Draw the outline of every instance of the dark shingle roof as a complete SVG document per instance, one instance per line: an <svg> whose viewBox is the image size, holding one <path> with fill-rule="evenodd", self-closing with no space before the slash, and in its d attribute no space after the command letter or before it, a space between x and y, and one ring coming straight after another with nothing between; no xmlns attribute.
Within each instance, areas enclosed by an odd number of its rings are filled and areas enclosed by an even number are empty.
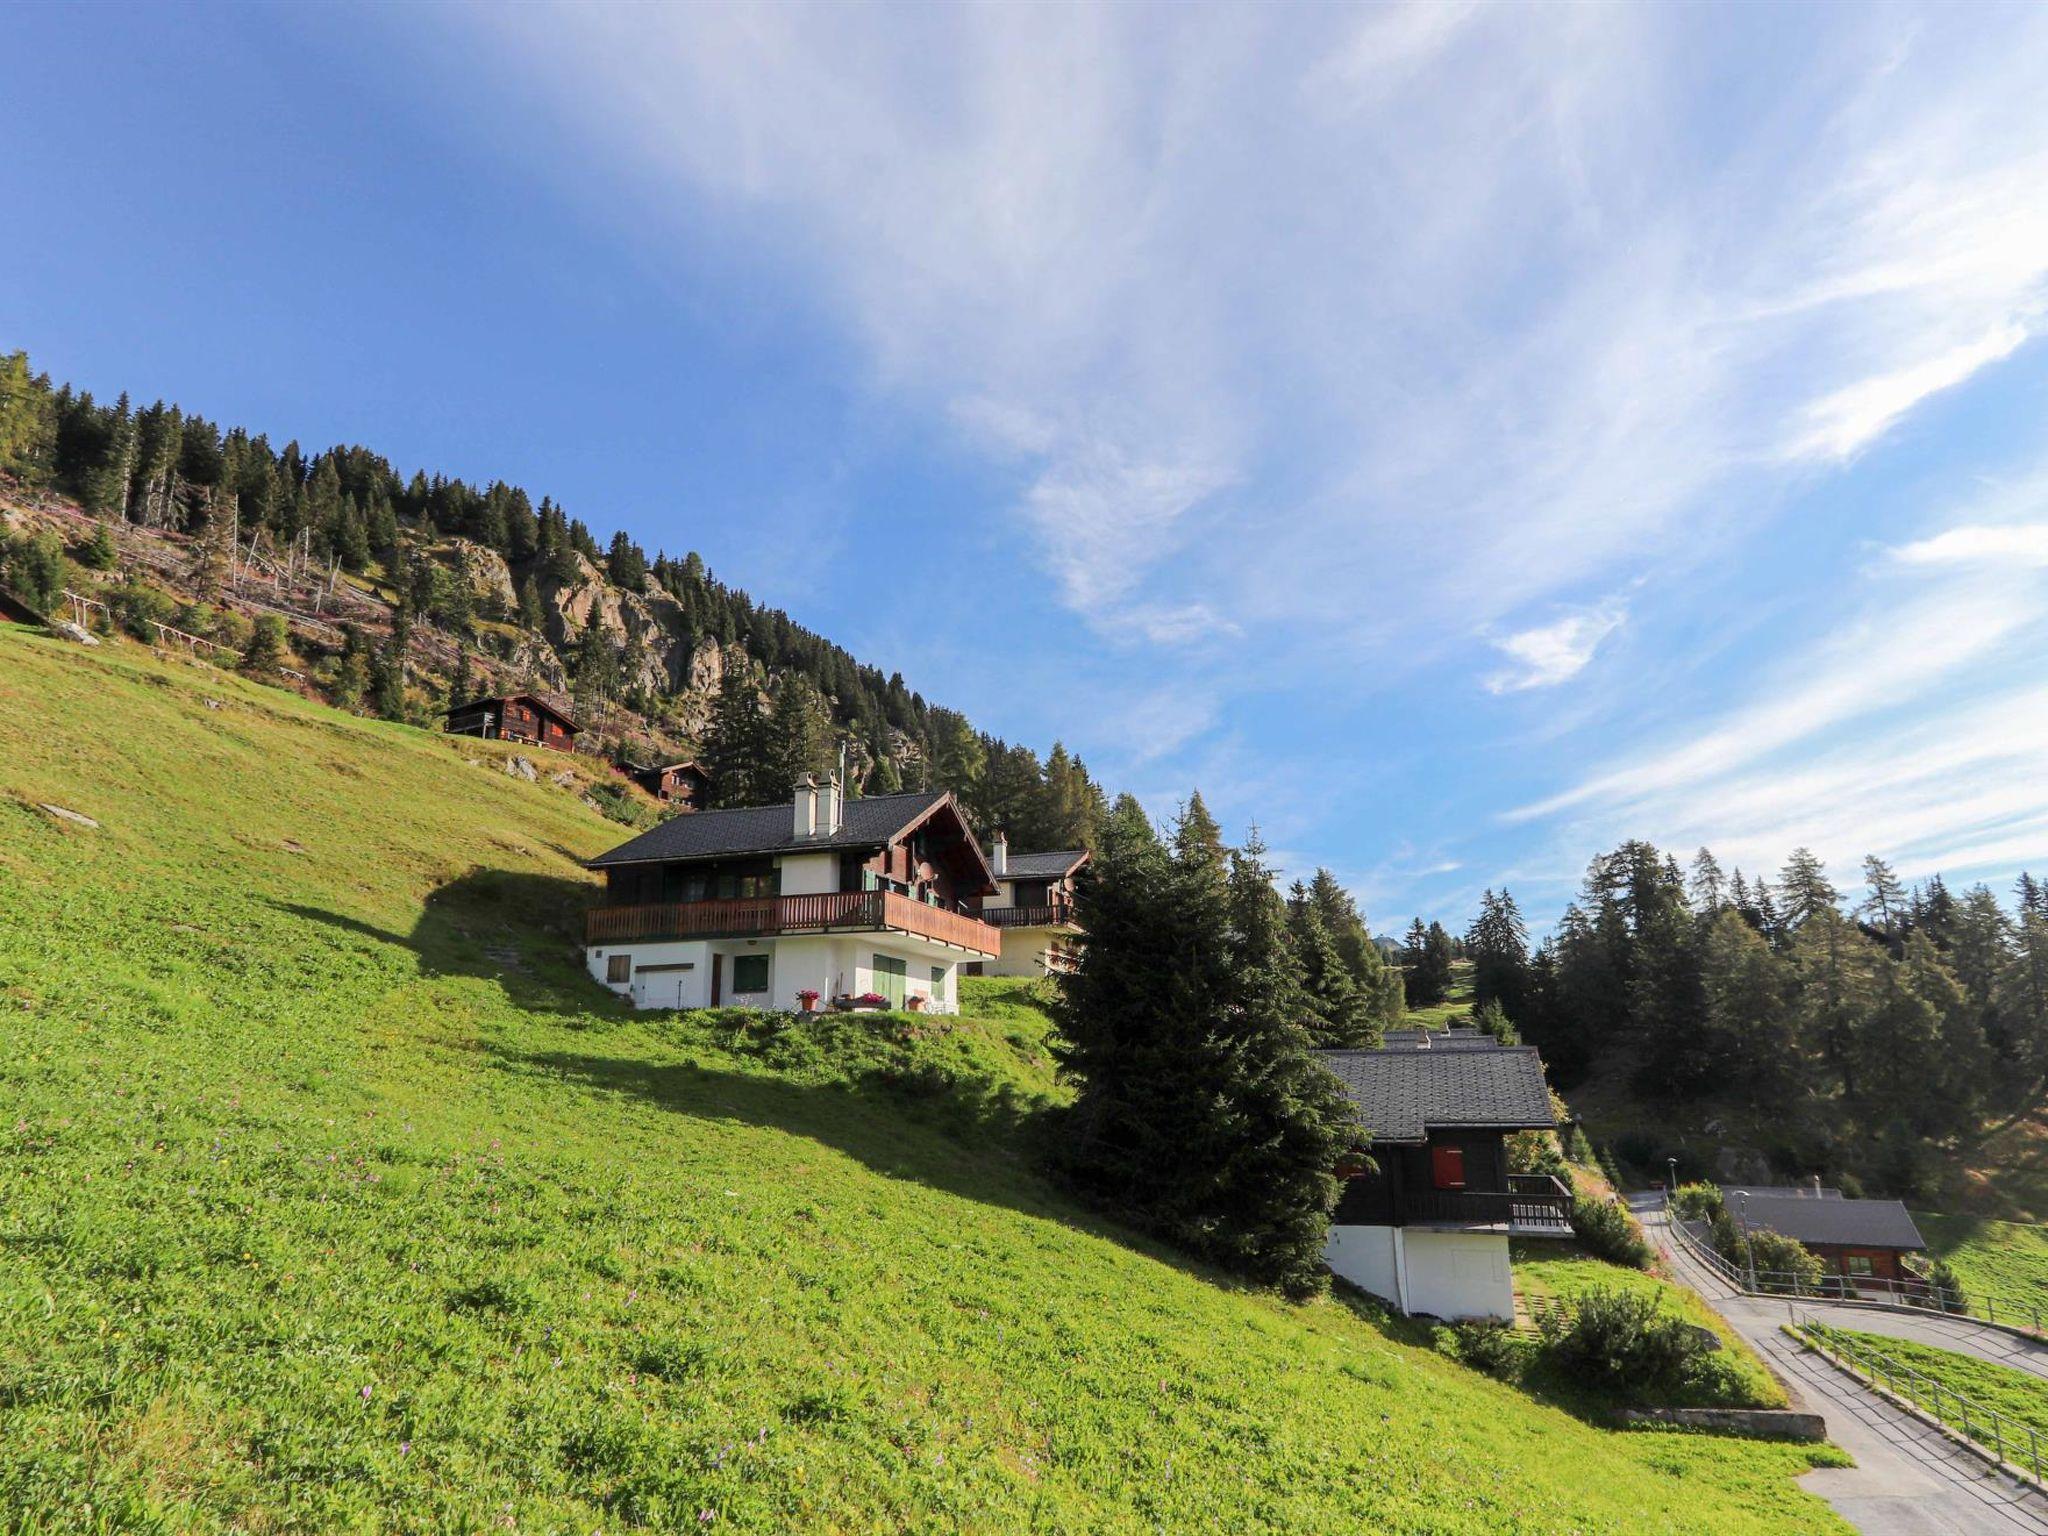
<svg viewBox="0 0 2048 1536"><path fill-rule="evenodd" d="M1383 1033L1382 1044L1384 1049L1434 1050L1489 1049L1497 1044L1493 1037L1474 1028L1454 1027L1438 1030L1420 1028L1387 1030Z"/></svg>
<svg viewBox="0 0 2048 1536"><path fill-rule="evenodd" d="M1830 1198L1751 1194L1744 1202L1740 1188L1724 1188L1723 1197L1729 1212L1754 1228L1771 1231L1800 1242L1893 1249L1921 1249L1926 1245L1904 1204L1896 1200Z"/></svg>
<svg viewBox="0 0 2048 1536"><path fill-rule="evenodd" d="M538 694L528 692L482 696L457 704L451 704L443 713L446 717L488 705L502 706L515 701L523 700L555 718L570 730L580 732L581 728L563 707Z"/></svg>
<svg viewBox="0 0 2048 1536"><path fill-rule="evenodd" d="M1088 858L1086 850L1059 851L1008 855L1006 869L1000 878L1015 879L1059 878L1069 873Z"/></svg>
<svg viewBox="0 0 2048 1536"><path fill-rule="evenodd" d="M1502 1047L1488 1041L1488 1048L1422 1049L1403 1047L1373 1051L1327 1050L1317 1054L1342 1083L1371 1139L1378 1142L1421 1142L1434 1128L1547 1129L1556 1125L1536 1048L1528 1046Z"/></svg>
<svg viewBox="0 0 2048 1536"><path fill-rule="evenodd" d="M840 828L834 835L800 838L794 832L794 805L787 801L767 806L708 811L676 817L590 861L591 868L648 861L675 861L816 850L881 847L934 810L949 797L942 791L875 796L844 801Z"/></svg>

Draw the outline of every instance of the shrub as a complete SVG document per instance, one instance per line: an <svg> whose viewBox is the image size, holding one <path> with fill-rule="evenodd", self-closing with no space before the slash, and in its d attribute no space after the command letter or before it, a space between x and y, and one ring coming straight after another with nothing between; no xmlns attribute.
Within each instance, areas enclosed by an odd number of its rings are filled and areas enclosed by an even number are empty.
<svg viewBox="0 0 2048 1536"><path fill-rule="evenodd" d="M8 583L21 599L42 614L53 614L70 579L69 564L55 535L46 532L38 535L19 535L0 540L0 568L4 568Z"/></svg>
<svg viewBox="0 0 2048 1536"><path fill-rule="evenodd" d="M1747 1271L1753 1264L1760 1290L1779 1292L1800 1292L1818 1289L1826 1272L1820 1260L1797 1241L1766 1230L1751 1230L1746 1240L1734 1217L1724 1208L1712 1218L1711 1245L1732 1265Z"/></svg>
<svg viewBox="0 0 2048 1536"><path fill-rule="evenodd" d="M1969 1298L1958 1275L1945 1260L1936 1260L1927 1276L1930 1292L1925 1302L1946 1311L1962 1311L1968 1308Z"/></svg>
<svg viewBox="0 0 2048 1536"><path fill-rule="evenodd" d="M1649 1269L1652 1257L1651 1250L1639 1224L1621 1203L1579 1195L1572 1200L1570 1220L1574 1236L1589 1253L1605 1261L1636 1269Z"/></svg>
<svg viewBox="0 0 2048 1536"><path fill-rule="evenodd" d="M93 570L105 571L113 569L118 559L118 550L110 528L102 521L97 524L93 537L80 549L79 563Z"/></svg>
<svg viewBox="0 0 2048 1536"><path fill-rule="evenodd" d="M250 639L242 654L241 665L244 671L254 674L273 673L283 665L287 654L288 633L284 619L276 614L263 614L256 620Z"/></svg>
<svg viewBox="0 0 2048 1536"><path fill-rule="evenodd" d="M1680 1185L1671 1192L1671 1203L1677 1215L1683 1219L1713 1221L1723 1211L1723 1198L1718 1186L1703 1181Z"/></svg>
<svg viewBox="0 0 2048 1536"><path fill-rule="evenodd" d="M153 643L157 640L154 623L171 623L177 611L176 601L162 590L139 581L131 579L109 590L107 597L109 610L117 624L135 638Z"/></svg>
<svg viewBox="0 0 2048 1536"><path fill-rule="evenodd" d="M1711 1351L1705 1333L1682 1319L1662 1312L1662 1296L1597 1286L1584 1292L1569 1315L1558 1311L1544 1316L1541 1326L1546 1354L1564 1376L1584 1387L1624 1399L1665 1401L1685 1390L1699 1360Z"/></svg>
<svg viewBox="0 0 2048 1536"><path fill-rule="evenodd" d="M1497 1379L1510 1382L1518 1381L1530 1363L1530 1345L1516 1334L1509 1323L1496 1319L1441 1326L1432 1331L1432 1341L1438 1352Z"/></svg>

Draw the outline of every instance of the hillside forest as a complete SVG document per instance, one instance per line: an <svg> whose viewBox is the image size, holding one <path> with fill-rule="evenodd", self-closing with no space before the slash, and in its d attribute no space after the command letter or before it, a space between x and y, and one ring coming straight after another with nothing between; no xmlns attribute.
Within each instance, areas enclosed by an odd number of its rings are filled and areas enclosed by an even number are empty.
<svg viewBox="0 0 2048 1536"><path fill-rule="evenodd" d="M1532 949L1521 913L1508 891L1488 892L1460 947L1471 964L1475 1008L1539 1046L1559 1088L1587 1087L1587 1102L1625 1103L1640 1127L1622 1150L1645 1173L1661 1174L1666 1156L1679 1156L1683 1172L1756 1177L1765 1170L1709 1166L1710 1157L1750 1154L1784 1177L1823 1172L1907 1198L1931 1198L1988 1134L2040 1107L2048 1087L2048 888L2023 873L2011 912L1981 883L1957 895L1938 875L1908 889L1882 857L1865 858L1859 888L1840 889L1810 850L1796 849L1775 879L1726 869L1705 847L1686 865L1646 841L1629 841L1591 861L1578 897L1565 908L1551 937ZM1411 976L1435 962L1418 950L1405 956Z"/></svg>
<svg viewBox="0 0 2048 1536"><path fill-rule="evenodd" d="M696 755L713 771L715 804L748 804L785 796L798 773L836 768L843 750L852 793L949 786L983 827L1004 826L1019 849L1089 846L1107 802L1085 764L1057 742L1046 754L975 729L970 721L714 576L697 553L652 556L622 531L601 542L583 519L519 486L401 471L361 445L310 451L161 402L136 409L124 394L110 405L34 371L19 351L0 357L0 490L12 486L20 522L68 501L97 521L17 530L9 580L18 593L55 612L79 568L104 572L111 620L148 639L158 621L302 675L310 692L353 711L428 725L453 697L516 689L568 695L595 749L642 762Z"/></svg>

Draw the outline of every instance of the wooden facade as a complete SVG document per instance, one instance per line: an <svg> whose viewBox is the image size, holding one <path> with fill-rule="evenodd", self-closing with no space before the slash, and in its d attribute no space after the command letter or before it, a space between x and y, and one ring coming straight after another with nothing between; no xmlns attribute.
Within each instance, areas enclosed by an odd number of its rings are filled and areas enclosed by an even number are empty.
<svg viewBox="0 0 2048 1536"><path fill-rule="evenodd" d="M710 777L707 771L695 761L685 761L638 770L633 776L638 783L656 798L673 809L684 812L693 812L704 808L709 796Z"/></svg>
<svg viewBox="0 0 2048 1536"><path fill-rule="evenodd" d="M1916 1279L1905 1267L1900 1249L1809 1242L1804 1245L1831 1273L1851 1280L1870 1279L1892 1282Z"/></svg>
<svg viewBox="0 0 2048 1536"><path fill-rule="evenodd" d="M447 711L447 731L452 734L464 734L572 752L580 727L565 713L532 693L477 699L453 706Z"/></svg>
<svg viewBox="0 0 2048 1536"><path fill-rule="evenodd" d="M1333 1217L1333 1225L1386 1226L1437 1226L1469 1229L1505 1226L1512 1232L1557 1233L1568 1231L1569 1192L1549 1174L1519 1175L1508 1172L1504 1132L1479 1129L1432 1129L1424 1143L1374 1144L1369 1152L1377 1168L1347 1179Z"/></svg>

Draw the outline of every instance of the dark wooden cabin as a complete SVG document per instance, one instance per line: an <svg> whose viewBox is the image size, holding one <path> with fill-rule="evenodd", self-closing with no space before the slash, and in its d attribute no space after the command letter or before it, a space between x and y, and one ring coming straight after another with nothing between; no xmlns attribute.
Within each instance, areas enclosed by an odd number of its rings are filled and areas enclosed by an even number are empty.
<svg viewBox="0 0 2048 1536"><path fill-rule="evenodd" d="M540 746L571 752L580 727L562 710L533 693L486 697L455 705L447 711L447 732Z"/></svg>
<svg viewBox="0 0 2048 1536"><path fill-rule="evenodd" d="M1555 1128L1539 1056L1533 1046L1503 1047L1476 1030L1389 1030L1379 1051L1335 1050L1318 1053L1344 1086L1366 1130L1371 1167L1350 1166L1332 1224L1346 1226L1501 1228L1514 1235L1568 1235L1568 1194L1549 1174L1511 1174L1504 1140L1513 1131Z"/></svg>
<svg viewBox="0 0 2048 1536"><path fill-rule="evenodd" d="M680 812L694 812L704 808L709 795L710 775L697 761L691 760L636 770L633 775L636 782L663 803Z"/></svg>

